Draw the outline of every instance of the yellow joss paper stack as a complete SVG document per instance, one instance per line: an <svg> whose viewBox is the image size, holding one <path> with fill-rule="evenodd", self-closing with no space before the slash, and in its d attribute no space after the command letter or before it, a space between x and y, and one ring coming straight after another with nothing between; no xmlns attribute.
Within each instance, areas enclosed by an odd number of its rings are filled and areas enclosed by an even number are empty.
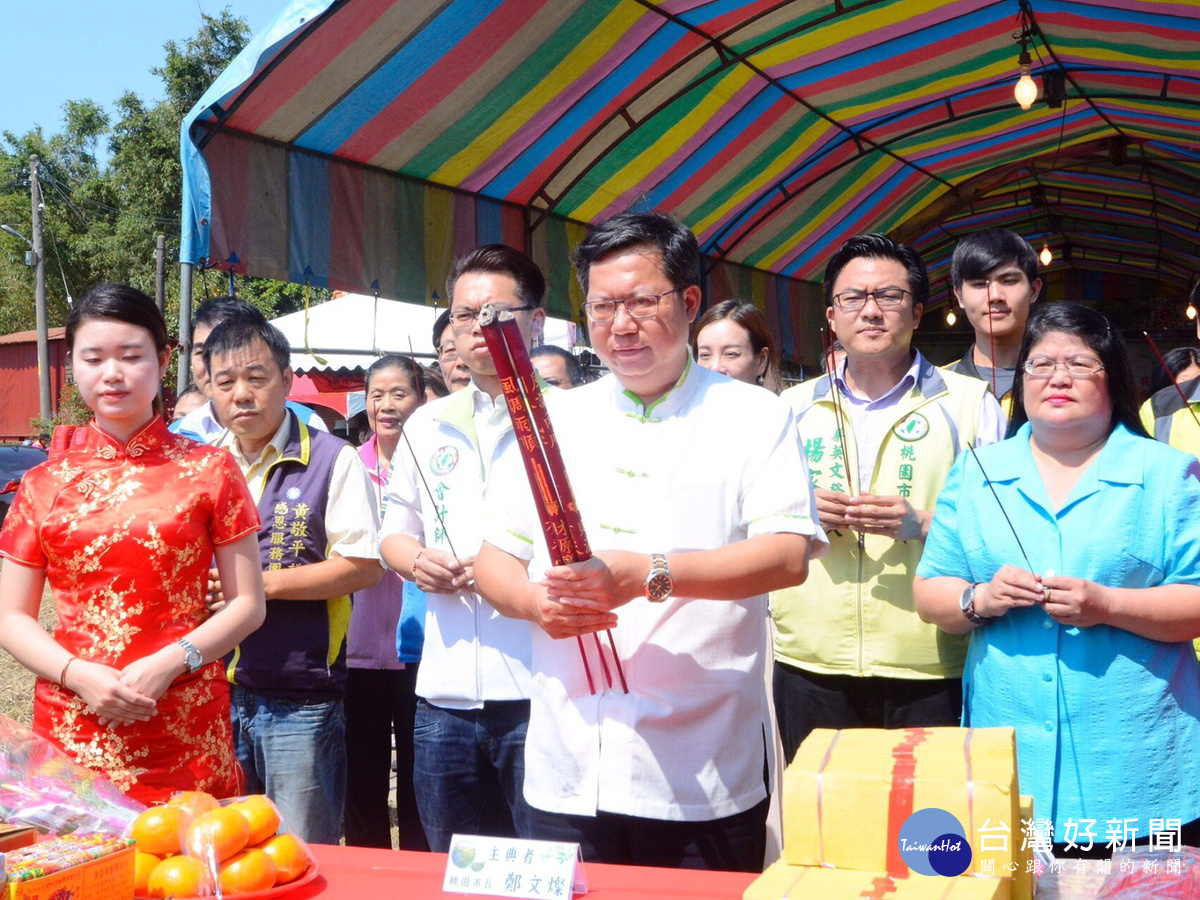
<svg viewBox="0 0 1200 900"><path fill-rule="evenodd" d="M928 900L1002 900L1009 895L1002 892L1005 879L968 877L950 878L912 874L906 878L890 878L884 871L875 873L810 866L794 866L781 859L766 870L744 893L744 900L808 900L813 897L822 900Z"/></svg>
<svg viewBox="0 0 1200 900"><path fill-rule="evenodd" d="M786 897L862 897L877 900L919 900L923 898L980 898L984 900L1032 900L1033 886L1022 844L1021 820L1032 816L1028 809L1023 813L1017 786L1014 733L1011 729L934 728L898 730L864 729L814 731L801 746L783 778L783 856L745 894L746 900L775 900ZM954 879L911 871L899 850L899 831L911 813L930 808L945 810L960 822L973 852L968 870Z"/></svg>

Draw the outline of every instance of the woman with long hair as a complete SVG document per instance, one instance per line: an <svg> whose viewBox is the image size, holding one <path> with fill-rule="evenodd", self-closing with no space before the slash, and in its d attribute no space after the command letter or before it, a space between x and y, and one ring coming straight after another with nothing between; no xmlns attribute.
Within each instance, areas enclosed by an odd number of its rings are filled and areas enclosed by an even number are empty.
<svg viewBox="0 0 1200 900"><path fill-rule="evenodd" d="M778 395L783 387L779 371L779 358L765 315L752 303L736 300L726 300L708 309L698 320L693 337L693 352L699 364L745 382L762 385Z"/></svg>

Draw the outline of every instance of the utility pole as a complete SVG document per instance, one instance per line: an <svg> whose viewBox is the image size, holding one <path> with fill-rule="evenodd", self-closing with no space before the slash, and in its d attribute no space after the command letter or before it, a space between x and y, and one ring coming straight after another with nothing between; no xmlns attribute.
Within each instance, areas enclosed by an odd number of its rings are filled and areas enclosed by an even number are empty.
<svg viewBox="0 0 1200 900"><path fill-rule="evenodd" d="M156 237L155 264L156 277L155 284L155 298L159 311L165 313L165 278L166 256L166 239L164 234L160 233Z"/></svg>
<svg viewBox="0 0 1200 900"><path fill-rule="evenodd" d="M42 221L43 199L38 175L39 159L38 155L30 155L30 168L32 221L32 245L35 269L35 309L37 336L37 359L39 383L39 414L45 427L52 415L47 301L46 296L45 265Z"/></svg>

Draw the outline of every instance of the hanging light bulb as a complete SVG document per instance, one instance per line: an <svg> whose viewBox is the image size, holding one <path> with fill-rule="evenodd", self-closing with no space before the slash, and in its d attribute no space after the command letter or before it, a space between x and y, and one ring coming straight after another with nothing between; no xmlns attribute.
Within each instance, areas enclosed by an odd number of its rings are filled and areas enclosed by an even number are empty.
<svg viewBox="0 0 1200 900"><path fill-rule="evenodd" d="M1189 303L1185 310L1185 314L1188 319L1194 321L1197 317L1197 309L1193 303L1189 302Z"/></svg>
<svg viewBox="0 0 1200 900"><path fill-rule="evenodd" d="M1029 110L1037 98L1038 88L1031 76L1027 67L1022 67L1020 77L1014 88L1014 96L1022 110Z"/></svg>
<svg viewBox="0 0 1200 900"><path fill-rule="evenodd" d="M957 317L953 308L948 308L944 318L945 323L947 327L953 327L957 321ZM1194 309L1193 311L1193 318L1194 316Z"/></svg>
<svg viewBox="0 0 1200 900"><path fill-rule="evenodd" d="M1039 254L1039 260L1043 266L1049 266L1053 259L1053 254L1047 242L1044 242L1041 250Z"/></svg>
<svg viewBox="0 0 1200 900"><path fill-rule="evenodd" d="M1031 59L1023 39L1018 62L1020 69L1020 77L1014 88L1014 97L1022 110L1029 110L1037 99L1038 89L1036 84L1030 74Z"/></svg>

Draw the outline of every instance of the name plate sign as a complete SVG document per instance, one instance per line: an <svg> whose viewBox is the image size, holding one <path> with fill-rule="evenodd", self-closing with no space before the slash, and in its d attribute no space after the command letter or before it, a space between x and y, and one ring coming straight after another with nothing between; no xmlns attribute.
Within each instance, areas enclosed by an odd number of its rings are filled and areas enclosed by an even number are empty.
<svg viewBox="0 0 1200 900"><path fill-rule="evenodd" d="M443 890L447 892L488 895L536 900L570 900L572 894L587 893L586 881L580 861L579 844L573 843L542 841L455 834L452 838L444 877Z"/></svg>

